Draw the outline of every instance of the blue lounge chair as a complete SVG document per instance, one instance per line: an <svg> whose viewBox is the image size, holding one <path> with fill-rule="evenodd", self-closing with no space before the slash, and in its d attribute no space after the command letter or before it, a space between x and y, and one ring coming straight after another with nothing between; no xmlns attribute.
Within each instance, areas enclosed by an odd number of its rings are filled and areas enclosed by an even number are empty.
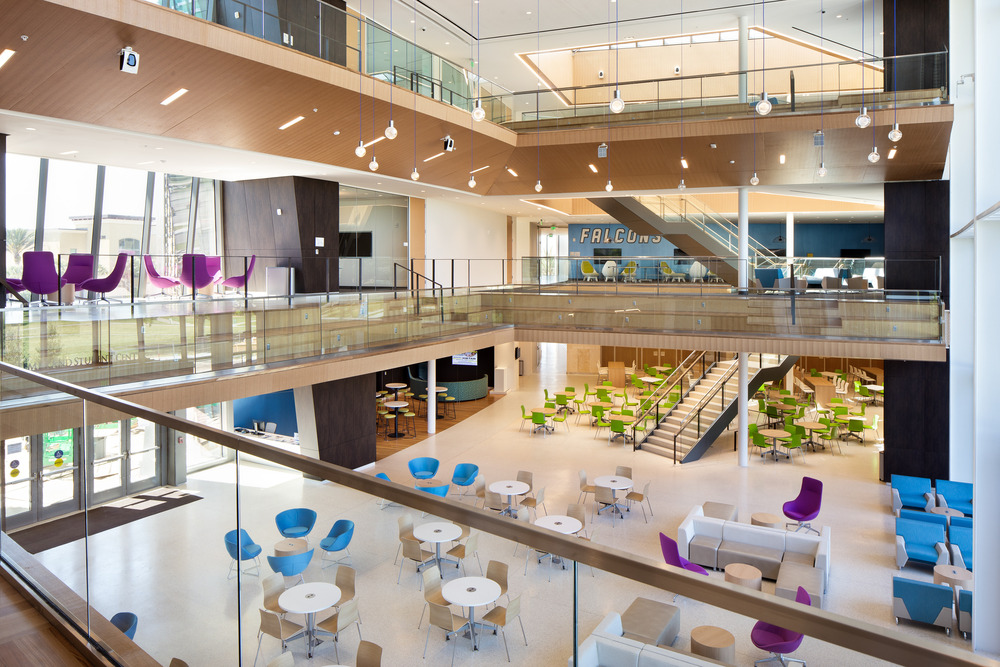
<svg viewBox="0 0 1000 667"><path fill-rule="evenodd" d="M958 482L938 479L935 488L936 493L937 505L957 510L963 513L967 516L973 516L973 484L964 482Z"/></svg>
<svg viewBox="0 0 1000 667"><path fill-rule="evenodd" d="M950 586L906 579L899 577L893 577L893 611L897 624L900 618L941 626L945 628L947 634L950 635L952 623L953 592Z"/></svg>
<svg viewBox="0 0 1000 667"><path fill-rule="evenodd" d="M279 513L275 518L276 524L279 531L282 536L288 538L305 538L310 533L314 526L317 518L317 513L313 510L306 508L294 508Z"/></svg>
<svg viewBox="0 0 1000 667"><path fill-rule="evenodd" d="M902 518L896 518L896 560L899 570L910 561L920 562L930 565L945 564L949 563L949 555L945 543L945 529L942 525Z"/></svg>
<svg viewBox="0 0 1000 667"><path fill-rule="evenodd" d="M327 564L337 563L347 557L350 557L350 552L348 546L352 539L355 528L355 522L341 519L335 522L327 537L320 541L320 547L324 552L322 559ZM341 551L346 551L347 556L337 559L328 559L326 555L335 553Z"/></svg>
<svg viewBox="0 0 1000 667"><path fill-rule="evenodd" d="M255 567L258 571L252 573L248 571L255 568L249 568L243 572L255 576L259 576L259 570L260 564L259 557L263 549L253 541L245 530L241 529L239 531L235 530L231 530L225 534L225 543L228 553L233 559L230 568L228 578L232 578L239 562L249 560L255 561Z"/></svg>
<svg viewBox="0 0 1000 667"><path fill-rule="evenodd" d="M891 479L892 507L894 513L898 514L901 508L922 509L926 511L935 506L935 499L929 478L915 477L903 475L893 474Z"/></svg>

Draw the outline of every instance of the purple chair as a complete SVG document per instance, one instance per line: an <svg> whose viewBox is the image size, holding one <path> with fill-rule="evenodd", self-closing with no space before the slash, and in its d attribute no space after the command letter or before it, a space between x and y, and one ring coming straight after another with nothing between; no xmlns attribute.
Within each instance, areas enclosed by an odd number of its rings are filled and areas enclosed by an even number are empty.
<svg viewBox="0 0 1000 667"><path fill-rule="evenodd" d="M126 251L118 254L117 260L115 265L107 276L100 278L92 278L84 281L77 286L79 290L93 291L102 294L99 300L111 302L106 296L107 293L117 288L128 264L130 255Z"/></svg>
<svg viewBox="0 0 1000 667"><path fill-rule="evenodd" d="M155 287L160 289L162 295L165 289L173 288L181 284L180 281L173 277L161 275L155 269L151 255L145 255L143 259L147 275L147 281Z"/></svg>
<svg viewBox="0 0 1000 667"><path fill-rule="evenodd" d="M57 274L53 253L46 251L29 251L22 254L23 270L22 277L19 283L25 289L42 297L42 302L47 303L44 296L58 291L67 282Z"/></svg>
<svg viewBox="0 0 1000 667"><path fill-rule="evenodd" d="M660 537L661 550L666 564L681 568L688 571L708 576L708 572L700 566L680 556L676 541L670 538L661 532Z"/></svg>
<svg viewBox="0 0 1000 667"><path fill-rule="evenodd" d="M214 283L218 270L214 271L210 270L208 259L204 254L184 254L182 257L182 270L179 279L183 285L193 290L199 290Z"/></svg>
<svg viewBox="0 0 1000 667"><path fill-rule="evenodd" d="M78 285L87 280L93 278L94 259L93 255L81 253L74 253L69 256L67 265L62 277L65 282L74 285Z"/></svg>
<svg viewBox="0 0 1000 667"><path fill-rule="evenodd" d="M817 517L820 512L823 486L821 481L808 477L803 477L799 494L796 498L783 504L783 514L793 521L786 524L786 528L795 524L795 531L805 528L807 530L820 534L820 532L811 526L808 522Z"/></svg>
<svg viewBox="0 0 1000 667"><path fill-rule="evenodd" d="M805 661L786 657L784 655L797 649L803 641L803 634L791 631L759 620L751 630L751 641L758 648L772 653L771 657L755 661L754 666L764 663L777 662L783 666L787 666L788 662L796 662L805 665ZM810 596L804 588L800 586L797 591L796 602L810 606L811 602Z"/></svg>
<svg viewBox="0 0 1000 667"><path fill-rule="evenodd" d="M206 268L212 277L212 284L221 282L223 278L222 267L222 260L220 256L206 256L205 260Z"/></svg>
<svg viewBox="0 0 1000 667"><path fill-rule="evenodd" d="M247 265L247 268L245 273L241 275L236 275L225 279L220 283L225 287L231 287L237 289L243 288L245 289L254 268L256 255L252 255Z"/></svg>

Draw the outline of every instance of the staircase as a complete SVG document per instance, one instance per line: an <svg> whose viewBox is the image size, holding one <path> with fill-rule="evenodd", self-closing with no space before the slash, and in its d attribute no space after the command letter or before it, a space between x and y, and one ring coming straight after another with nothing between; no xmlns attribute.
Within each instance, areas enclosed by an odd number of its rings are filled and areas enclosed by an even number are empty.
<svg viewBox="0 0 1000 667"><path fill-rule="evenodd" d="M732 358L716 362L702 378L692 383L691 389L675 407L660 421L658 427L639 445L642 450L674 459L676 439L676 460L683 463L695 460L703 454L735 418L738 407L738 359ZM782 377L798 358L775 355L751 355L749 359L748 391L751 396L764 382Z"/></svg>

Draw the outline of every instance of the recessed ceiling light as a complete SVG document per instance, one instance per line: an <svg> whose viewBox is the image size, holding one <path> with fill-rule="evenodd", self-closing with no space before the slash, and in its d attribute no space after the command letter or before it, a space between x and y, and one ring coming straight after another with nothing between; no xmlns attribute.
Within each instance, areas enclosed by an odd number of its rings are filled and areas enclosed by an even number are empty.
<svg viewBox="0 0 1000 667"><path fill-rule="evenodd" d="M598 173L598 171L597 167L593 164L589 164L588 166L590 170L594 173Z"/></svg>
<svg viewBox="0 0 1000 667"><path fill-rule="evenodd" d="M838 19L842 18L842 14L837 14L839 15L836 15L837 20Z"/></svg>
<svg viewBox="0 0 1000 667"><path fill-rule="evenodd" d="M887 159L893 159L895 156L897 151L896 147L893 147L889 152L887 156Z"/></svg>
<svg viewBox="0 0 1000 667"><path fill-rule="evenodd" d="M423 160L425 163L437 158L445 154L443 151L442 151Z"/></svg>
<svg viewBox="0 0 1000 667"><path fill-rule="evenodd" d="M59 154L64 156L77 154L80 151L76 150L69 150L71 151L60 152Z"/></svg>
<svg viewBox="0 0 1000 667"><path fill-rule="evenodd" d="M531 15L532 13L529 9L526 13L527 15Z"/></svg>
<svg viewBox="0 0 1000 667"><path fill-rule="evenodd" d="M732 165L735 164L735 160L731 160L728 162Z"/></svg>
<svg viewBox="0 0 1000 667"><path fill-rule="evenodd" d="M514 177L518 177L518 174L511 168L507 167L506 170Z"/></svg>
<svg viewBox="0 0 1000 667"><path fill-rule="evenodd" d="M469 172L471 174L479 173L478 172L489 168L489 164L485 166L481 167Z"/></svg>
<svg viewBox="0 0 1000 667"><path fill-rule="evenodd" d="M303 120L304 120L304 116L301 115L287 122L283 125L279 127L279 130L284 130L290 127Z"/></svg>
<svg viewBox="0 0 1000 667"><path fill-rule="evenodd" d="M333 133L334 136L338 136L340 135L340 131L339 130L335 130Z"/></svg>
<svg viewBox="0 0 1000 667"><path fill-rule="evenodd" d="M148 165L155 164L155 161L145 161L143 162L137 163L138 166L143 166Z"/></svg>
<svg viewBox="0 0 1000 667"><path fill-rule="evenodd" d="M443 44L447 45L450 45L450 42L447 41Z"/></svg>
<svg viewBox="0 0 1000 667"><path fill-rule="evenodd" d="M687 158L682 157L681 160L681 162L682 168L687 169L688 167L688 163L686 159Z"/></svg>
<svg viewBox="0 0 1000 667"><path fill-rule="evenodd" d="M25 127L25 130L28 131L36 131L36 128L32 127Z"/></svg>
<svg viewBox="0 0 1000 667"><path fill-rule="evenodd" d="M188 89L184 88L180 88L172 94L160 102L160 104L165 106L170 104L188 92Z"/></svg>
<svg viewBox="0 0 1000 667"><path fill-rule="evenodd" d="M714 143L710 143L710 148L712 149L716 149L717 147L718 146Z"/></svg>
<svg viewBox="0 0 1000 667"><path fill-rule="evenodd" d="M15 51L10 49L4 49L0 54L0 67L3 67L6 63L15 53Z"/></svg>
<svg viewBox="0 0 1000 667"><path fill-rule="evenodd" d="M786 156L784 154L780 154L782 155L779 155L779 164L785 164L786 160Z"/></svg>

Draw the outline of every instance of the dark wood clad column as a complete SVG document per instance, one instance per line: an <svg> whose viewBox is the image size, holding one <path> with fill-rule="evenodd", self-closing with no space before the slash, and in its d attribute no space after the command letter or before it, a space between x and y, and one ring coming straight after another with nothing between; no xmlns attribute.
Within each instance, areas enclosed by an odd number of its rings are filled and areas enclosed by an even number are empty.
<svg viewBox="0 0 1000 667"><path fill-rule="evenodd" d="M323 461L353 469L376 461L375 400L375 374L366 375L313 385L313 399L318 439L319 458Z"/></svg>
<svg viewBox="0 0 1000 667"><path fill-rule="evenodd" d="M896 3L894 20L894 2L883 2L883 52L885 56L929 53L947 51L949 46L949 4L947 0L908 0ZM947 86L948 76L946 56L929 57L927 58L907 58L900 60L896 81L899 90L915 90L936 88ZM885 63L885 91L893 90L893 71L894 61L888 59Z"/></svg>
<svg viewBox="0 0 1000 667"><path fill-rule="evenodd" d="M0 134L0 240L2 240L2 247L6 249L6 142L7 135ZM0 259L0 275L6 276L6 253L5 251ZM0 298L6 303L6 295L4 290L0 287Z"/></svg>
<svg viewBox="0 0 1000 667"><path fill-rule="evenodd" d="M949 362L886 361L885 366L885 467L886 481L893 473L945 479L949 476ZM949 304L949 187L946 181L890 183L884 184L885 206L886 289L935 289L939 280L937 270L930 260L941 259L942 299ZM891 261L904 259L925 260L911 263Z"/></svg>
<svg viewBox="0 0 1000 667"><path fill-rule="evenodd" d="M266 266L293 267L296 271L296 290L310 292L338 289L339 199L339 183L299 177L278 178L222 183L222 196L225 254L229 257L258 255L250 286L250 291L263 292L265 287ZM242 273L242 266L226 266L227 275ZM314 243L318 237L324 239L324 246L318 249Z"/></svg>

